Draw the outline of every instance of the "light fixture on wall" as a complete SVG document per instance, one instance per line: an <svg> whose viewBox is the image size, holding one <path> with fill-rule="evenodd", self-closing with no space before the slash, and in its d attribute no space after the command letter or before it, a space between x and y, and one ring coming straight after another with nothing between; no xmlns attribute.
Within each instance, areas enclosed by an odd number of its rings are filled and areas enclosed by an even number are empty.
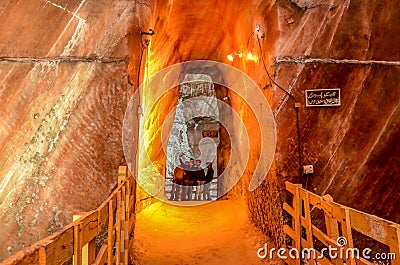
<svg viewBox="0 0 400 265"><path fill-rule="evenodd" d="M227 59L232 62L232 60L233 62L235 57L242 58L243 54L242 51L237 51L239 52L234 52L230 54L227 55Z"/></svg>
<svg viewBox="0 0 400 265"><path fill-rule="evenodd" d="M155 34L154 30L153 29L149 29L149 31L145 32L147 31L144 31L140 30L140 35L143 35L141 36L146 35L147 35L151 36Z"/></svg>
<svg viewBox="0 0 400 265"><path fill-rule="evenodd" d="M259 58L259 57L251 52L249 52L246 57L246 60L256 62L258 62Z"/></svg>

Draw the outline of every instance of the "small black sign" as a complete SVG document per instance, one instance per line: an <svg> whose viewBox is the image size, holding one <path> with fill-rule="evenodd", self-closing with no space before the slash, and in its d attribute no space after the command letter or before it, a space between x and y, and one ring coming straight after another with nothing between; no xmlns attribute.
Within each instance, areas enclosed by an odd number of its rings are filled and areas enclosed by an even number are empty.
<svg viewBox="0 0 400 265"><path fill-rule="evenodd" d="M309 107L318 107L339 106L341 105L340 96L340 88L337 88L333 89L325 89L307 90L305 91L306 101L306 106Z"/></svg>
<svg viewBox="0 0 400 265"><path fill-rule="evenodd" d="M218 130L206 130L202 131L202 133L203 137L218 138Z"/></svg>

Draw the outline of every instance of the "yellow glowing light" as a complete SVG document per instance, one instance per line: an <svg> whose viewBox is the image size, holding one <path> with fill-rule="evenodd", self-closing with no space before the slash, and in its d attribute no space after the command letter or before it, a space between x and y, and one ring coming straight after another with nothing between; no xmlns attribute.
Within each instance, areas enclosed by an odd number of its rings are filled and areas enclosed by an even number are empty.
<svg viewBox="0 0 400 265"><path fill-rule="evenodd" d="M259 59L257 55L254 55L250 52L249 52L246 57L247 60L251 60L252 61L257 62Z"/></svg>
<svg viewBox="0 0 400 265"><path fill-rule="evenodd" d="M242 51L237 51L239 52L234 52L230 54L227 55L227 59L232 62L233 62L235 57L237 56L238 58L242 58Z"/></svg>

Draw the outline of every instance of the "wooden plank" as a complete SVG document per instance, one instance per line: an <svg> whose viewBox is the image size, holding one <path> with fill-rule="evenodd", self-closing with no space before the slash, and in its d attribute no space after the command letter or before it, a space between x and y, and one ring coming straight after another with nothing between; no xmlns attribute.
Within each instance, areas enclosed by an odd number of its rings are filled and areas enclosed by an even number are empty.
<svg viewBox="0 0 400 265"><path fill-rule="evenodd" d="M113 200L110 200L108 204L109 204L108 230L107 245L107 256L108 264L113 264L112 261L112 253L114 244L113 240L114 236L114 228L113 230L114 224L113 211L114 205Z"/></svg>
<svg viewBox="0 0 400 265"><path fill-rule="evenodd" d="M309 200L310 204L319 209L322 209L322 201L321 197L315 194L311 193L309 193Z"/></svg>
<svg viewBox="0 0 400 265"><path fill-rule="evenodd" d="M120 186L118 186L110 195L106 200L107 201L103 202L108 204L110 202L108 201L116 200L116 198L118 190L120 190ZM114 203L113 203L114 205L116 204Z"/></svg>
<svg viewBox="0 0 400 265"><path fill-rule="evenodd" d="M295 263L295 260L288 258L290 259L286 259L285 262L286 264L291 265L295 265L296 261Z"/></svg>
<svg viewBox="0 0 400 265"><path fill-rule="evenodd" d="M290 205L285 202L283 204L283 209L289 214L293 217L294 215L294 210Z"/></svg>
<svg viewBox="0 0 400 265"><path fill-rule="evenodd" d="M305 227L307 226L307 222L305 218L302 216L300 217L301 223L301 225Z"/></svg>
<svg viewBox="0 0 400 265"><path fill-rule="evenodd" d="M333 263L324 256L323 258L318 258L318 264L323 265L334 265L334 263ZM321 252L320 254L320 252L316 250L317 257L319 257L323 256Z"/></svg>
<svg viewBox="0 0 400 265"><path fill-rule="evenodd" d="M40 264L39 261L39 247L38 245L35 245L28 247L18 252L1 262L1 265L25 265Z"/></svg>
<svg viewBox="0 0 400 265"><path fill-rule="evenodd" d="M127 265L128 265L128 261L129 241L129 227L130 213L129 209L130 197L131 190L130 186L131 184L129 178L126 184L127 186L127 188L125 198L126 198L125 202L126 210L125 208L126 213L125 224L125 230L124 228L125 233L124 240L125 238L124 247L125 247L124 252L124 264Z"/></svg>
<svg viewBox="0 0 400 265"><path fill-rule="evenodd" d="M109 203L107 202L108 203L104 203L98 208L97 213L98 211L98 218L97 216L98 222L98 226L97 233L103 232L102 231L107 225L108 221Z"/></svg>
<svg viewBox="0 0 400 265"><path fill-rule="evenodd" d="M130 202L129 205L129 212L134 213L135 211L135 196L133 195L131 195L129 201Z"/></svg>
<svg viewBox="0 0 400 265"><path fill-rule="evenodd" d="M394 246L398 244L396 224L392 222L382 219L378 217L361 212L351 208L349 210L349 215L351 222L352 228L359 232L372 238L386 245L390 246Z"/></svg>
<svg viewBox="0 0 400 265"><path fill-rule="evenodd" d="M331 196L328 194L321 197L304 189L303 189L300 184L299 193L301 198L304 198L305 194L308 194L310 204L316 207L317 208L325 211L333 217L336 217L344 221L344 214L343 216L341 215L343 206L334 202ZM298 184L291 184L292 186L296 186Z"/></svg>
<svg viewBox="0 0 400 265"><path fill-rule="evenodd" d="M121 240L118 245L126 248L119 248L126 256L129 244L130 232L134 227L134 223L129 222L135 220L134 213L136 207L135 203L136 193L136 181L126 168L125 173L126 177L121 186L118 187L97 210L84 215L83 217L67 226L62 230L38 242L33 246L26 248L5 260L2 264L61 264L69 261L73 255L75 264L79 264L82 262L83 246L89 242L89 260L94 262L95 248L94 240L96 236L108 223L109 233L107 240L107 255L102 255L108 260L108 264L112 264L113 258L109 259L107 258L112 255L112 251L118 233ZM117 218L121 217L118 225L121 232L126 231L121 235L114 230L113 213L117 211L116 207L111 207L117 205L117 196L122 190L122 185L126 191L126 197L119 202L125 201L120 211L124 210L123 217L117 214ZM125 264L127 259L124 259Z"/></svg>
<svg viewBox="0 0 400 265"><path fill-rule="evenodd" d="M110 196L109 199L114 201L113 205L116 205L117 196L118 192L121 192L122 186L123 185L120 185L116 187L116 188Z"/></svg>
<svg viewBox="0 0 400 265"><path fill-rule="evenodd" d="M315 260L318 263L311 263L308 261L307 264L318 264L323 265L321 264L330 265L335 265L331 261L324 256L323 257L322 253L315 249L312 250L315 250L315 256L316 258L314 259L314 255L311 256L310 254L310 260ZM306 254L304 248L299 252L300 259L301 258L303 258L303 252L304 250L304 258L308 259L308 255L307 256L307 258L305 255ZM302 237L302 245L305 247L310 248L312 248L307 246L308 244L308 242L304 239ZM309 253L307 251L307 254Z"/></svg>
<svg viewBox="0 0 400 265"><path fill-rule="evenodd" d="M344 206L334 202L332 198L328 195L321 197L315 194L309 192L296 185L285 182L286 189L294 195L293 201L293 208L286 203L283 204L283 208L290 215L292 215L294 220L293 229L285 224L284 228L284 232L294 240L296 248L299 248L299 235L300 237L300 246L312 247L313 242L301 238L301 226L305 226L308 240L314 236L326 246L338 246L336 241L339 236L339 232L338 221L342 226L342 231L343 235L347 240L347 245L343 248L353 248L352 228L361 233L370 237L390 247L390 252L400 255L400 225L394 223ZM325 234L310 222L311 216L309 213L310 204L324 211L326 225L328 235ZM369 261L361 258L356 260L350 258L345 263L353 265L358 263L372 265ZM301 216L301 208L298 207L301 203L301 199L305 201L305 217ZM392 265L400 265L400 258L394 261L391 261ZM332 261L336 264L342 264L343 260L337 259ZM319 264L324 264L325 262L318 260ZM328 260L326 260L327 264L333 264ZM297 197L300 196L300 203ZM310 233L310 226L312 233Z"/></svg>
<svg viewBox="0 0 400 265"><path fill-rule="evenodd" d="M82 225L81 228L82 229L81 234L82 239L82 244L85 245L91 241L97 234L98 228L98 222L97 220L98 216L98 212L96 211L91 212L91 213L81 220Z"/></svg>
<svg viewBox="0 0 400 265"><path fill-rule="evenodd" d="M334 202L332 197L328 194L321 197L321 202L322 210L331 217L335 219L340 222L345 222L345 219L344 206L338 204Z"/></svg>
<svg viewBox="0 0 400 265"><path fill-rule="evenodd" d="M302 238L301 239L301 244L303 249L306 248L311 248L309 245L309 243L306 239Z"/></svg>
<svg viewBox="0 0 400 265"><path fill-rule="evenodd" d="M293 194L294 196L295 192L296 186L293 184L287 181L285 181L285 186L286 190Z"/></svg>
<svg viewBox="0 0 400 265"><path fill-rule="evenodd" d="M310 248L314 248L313 240L312 223L311 219L310 206L309 193L305 193L304 203L305 218L304 216L305 221L306 225L305 223L307 242L307 247ZM314 258L311 258L312 262L311 264L314 264Z"/></svg>
<svg viewBox="0 0 400 265"><path fill-rule="evenodd" d="M128 179L125 184L126 187L125 192L125 196L126 208L125 210L127 211L129 206L128 201L130 194L130 180Z"/></svg>
<svg viewBox="0 0 400 265"><path fill-rule="evenodd" d="M116 238L116 231L114 226L114 229L110 230L112 231L112 236L110 242L113 246L115 246Z"/></svg>
<svg viewBox="0 0 400 265"><path fill-rule="evenodd" d="M337 220L333 217L332 213L331 202L333 202L333 198L329 195L326 196L322 198L321 199L321 208L324 212L325 223L326 227L327 235L323 234L323 232L319 230L317 231L320 231L318 239L322 242L327 246L332 245L332 242L337 243L337 239L339 236L339 228ZM344 263L339 259L335 259L331 262L336 265L340 265ZM324 239L326 240L321 240Z"/></svg>
<svg viewBox="0 0 400 265"><path fill-rule="evenodd" d="M284 225L283 228L283 230L285 233L286 234L292 239L296 238L295 237L295 233L293 229L289 226L288 225Z"/></svg>
<svg viewBox="0 0 400 265"><path fill-rule="evenodd" d="M397 242L389 246L390 248L391 253L395 253L396 256L394 260L391 261L392 265L400 265L400 227L398 224L396 227Z"/></svg>
<svg viewBox="0 0 400 265"><path fill-rule="evenodd" d="M120 190L117 194L117 205L116 226L116 244L115 242L116 248L116 264L120 265L121 255L121 214L122 210L121 203L121 192Z"/></svg>
<svg viewBox="0 0 400 265"><path fill-rule="evenodd" d="M313 236L314 236L326 246L330 246L329 245L333 246L337 246L337 241L331 238L327 235L321 231L321 230L314 226L312 226Z"/></svg>
<svg viewBox="0 0 400 265"><path fill-rule="evenodd" d="M376 264L372 263L365 259L364 259L361 255L359 259L357 259L357 264L374 265Z"/></svg>
<svg viewBox="0 0 400 265"><path fill-rule="evenodd" d="M349 248L354 249L354 247L352 235L351 220L350 221L349 209L347 206L345 209L345 222L341 222L342 226L342 231L343 235L346 239L347 240L347 244L345 246L341 246L347 249ZM355 258L349 257L350 258L346 259L346 264L356 265L356 262Z"/></svg>
<svg viewBox="0 0 400 265"><path fill-rule="evenodd" d="M136 182L135 178L131 175L130 174L130 179L131 195L135 193L136 193Z"/></svg>
<svg viewBox="0 0 400 265"><path fill-rule="evenodd" d="M130 212L129 223L128 229L129 237L128 248L131 249L132 249L133 242L134 238L134 233L135 225L136 221L135 208Z"/></svg>
<svg viewBox="0 0 400 265"><path fill-rule="evenodd" d="M88 245L88 264L90 264L94 262L96 258L96 240L95 238L89 242Z"/></svg>
<svg viewBox="0 0 400 265"><path fill-rule="evenodd" d="M81 223L77 223L74 227L74 231L73 229L74 235L74 259L73 257L74 264L82 264L82 246L83 248L81 233Z"/></svg>
<svg viewBox="0 0 400 265"><path fill-rule="evenodd" d="M72 259L74 248L73 242L74 238L74 226L68 226L60 232L58 232L47 238L38 242L40 259L43 264L62 264Z"/></svg>
<svg viewBox="0 0 400 265"><path fill-rule="evenodd" d="M124 255L125 249L125 230L126 210L126 188L125 184L123 188L122 186L121 201L121 205L120 224L120 249L121 257L120 255L121 261L121 263L123 263L125 254Z"/></svg>
<svg viewBox="0 0 400 265"><path fill-rule="evenodd" d="M114 208L113 209L114 214L117 210L117 206L116 208L117 202L117 197L118 193L116 193L114 197L113 197L111 201ZM115 220L114 221L115 223Z"/></svg>
<svg viewBox="0 0 400 265"><path fill-rule="evenodd" d="M118 171L118 185L121 185L127 178L127 173L128 169L127 166L119 166Z"/></svg>
<svg viewBox="0 0 400 265"><path fill-rule="evenodd" d="M118 171L118 175L125 176L127 175L128 167L124 165L125 166L119 166Z"/></svg>
<svg viewBox="0 0 400 265"><path fill-rule="evenodd" d="M124 264L127 265L128 265L128 261L129 247L129 220L126 220L125 223L125 233L124 240L125 238L124 247Z"/></svg>
<svg viewBox="0 0 400 265"><path fill-rule="evenodd" d="M326 228L328 236L332 238L337 238L339 237L339 233L338 222L328 214L324 212Z"/></svg>
<svg viewBox="0 0 400 265"><path fill-rule="evenodd" d="M300 251L301 249L301 225L302 205L302 201L300 197L299 191L300 187L299 186L295 186L295 194L293 199L294 219L293 217L294 223L294 238L295 243L294 245L296 249ZM300 259L296 260L296 265L300 265Z"/></svg>
<svg viewBox="0 0 400 265"><path fill-rule="evenodd" d="M103 244L99 251L99 252L95 260L91 265L104 265L107 259L108 255L108 246L107 244Z"/></svg>
<svg viewBox="0 0 400 265"><path fill-rule="evenodd" d="M134 229L135 225L135 219L131 218L129 221L129 225L128 230L130 235L131 235Z"/></svg>

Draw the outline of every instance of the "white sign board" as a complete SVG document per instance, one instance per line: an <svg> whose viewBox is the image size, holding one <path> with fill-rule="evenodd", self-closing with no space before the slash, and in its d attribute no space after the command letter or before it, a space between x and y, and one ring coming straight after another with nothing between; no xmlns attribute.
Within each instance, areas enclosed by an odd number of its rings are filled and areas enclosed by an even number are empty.
<svg viewBox="0 0 400 265"><path fill-rule="evenodd" d="M333 89L321 89L309 90L305 90L306 104L307 107L326 107L339 106L341 105L340 94L340 88L335 88Z"/></svg>

